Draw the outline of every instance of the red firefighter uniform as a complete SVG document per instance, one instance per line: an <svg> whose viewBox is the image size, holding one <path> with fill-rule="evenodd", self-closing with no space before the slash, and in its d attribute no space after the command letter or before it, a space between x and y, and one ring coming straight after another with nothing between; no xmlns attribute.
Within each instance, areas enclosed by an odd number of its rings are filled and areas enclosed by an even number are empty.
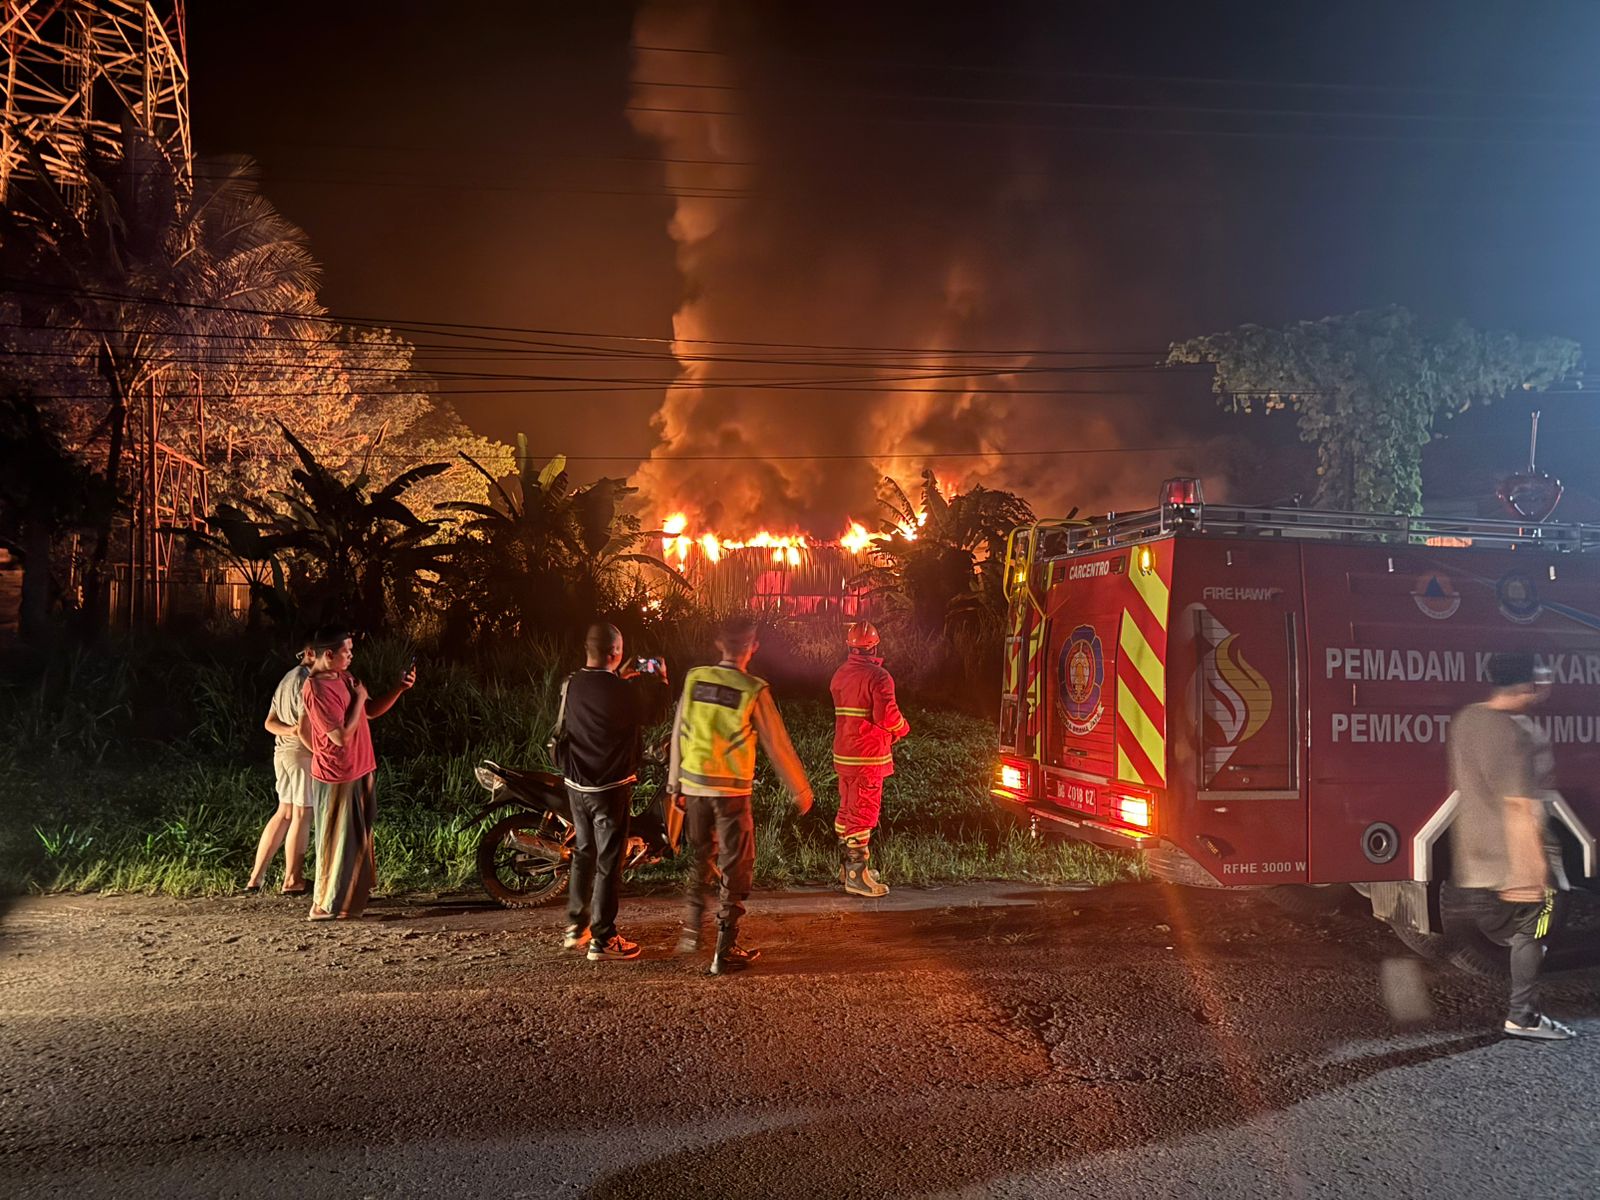
<svg viewBox="0 0 1600 1200"><path fill-rule="evenodd" d="M885 895L888 891L868 865L870 838L879 821L884 781L894 771L893 744L910 733L910 726L897 707L894 680L875 653L879 640L875 627L865 622L852 625L846 637L849 655L830 681L836 719L833 753L841 798L834 828L840 840L844 866L840 875L849 893L871 896Z"/></svg>

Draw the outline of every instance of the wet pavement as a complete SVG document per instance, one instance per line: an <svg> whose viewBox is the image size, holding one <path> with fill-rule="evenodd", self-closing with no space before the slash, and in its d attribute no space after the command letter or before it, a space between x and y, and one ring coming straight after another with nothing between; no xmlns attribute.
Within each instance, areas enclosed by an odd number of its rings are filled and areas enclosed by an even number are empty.
<svg viewBox="0 0 1600 1200"><path fill-rule="evenodd" d="M0 1193L9 1196L414 1196L793 1197L830 1196L1591 1197L1600 1192L1594 1116L1600 1091L1600 971L1553 974L1547 1006L1587 1035L1569 1046L1520 1045L1499 1038L1502 986L1435 970L1410 957L1377 923L1353 913L1297 923L1257 898L1135 885L1079 892L996 885L911 891L863 904L818 890L757 896L746 931L767 953L747 975L707 978L704 959L674 959L677 907L667 896L625 901L623 930L648 948L639 962L594 964L559 948L559 912L511 913L465 901L378 903L363 923L306 923L303 904L272 898L180 902L139 898L59 897L16 900L0 919Z"/></svg>

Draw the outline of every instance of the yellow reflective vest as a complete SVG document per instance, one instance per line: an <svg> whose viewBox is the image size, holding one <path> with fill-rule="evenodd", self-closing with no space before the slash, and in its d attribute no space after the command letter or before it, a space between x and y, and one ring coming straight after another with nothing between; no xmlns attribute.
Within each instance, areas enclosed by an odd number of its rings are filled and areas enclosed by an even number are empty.
<svg viewBox="0 0 1600 1200"><path fill-rule="evenodd" d="M678 781L682 792L699 795L744 795L753 792L758 734L752 714L759 696L768 686L766 681L729 666L704 666L691 669L685 678L676 734L678 745Z"/></svg>

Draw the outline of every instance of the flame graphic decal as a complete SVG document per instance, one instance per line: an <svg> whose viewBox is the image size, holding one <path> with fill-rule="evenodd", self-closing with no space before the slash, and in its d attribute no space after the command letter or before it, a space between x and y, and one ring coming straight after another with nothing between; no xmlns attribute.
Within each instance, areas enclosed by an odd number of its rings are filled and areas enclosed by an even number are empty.
<svg viewBox="0 0 1600 1200"><path fill-rule="evenodd" d="M1214 651L1215 674L1213 678L1213 688L1220 684L1238 706L1238 714L1228 731L1227 742L1236 746L1254 736L1269 719L1273 704L1272 693L1264 677L1250 665L1236 645L1238 634L1230 634Z"/></svg>
<svg viewBox="0 0 1600 1200"><path fill-rule="evenodd" d="M1274 701L1271 689L1264 676L1249 663L1237 644L1237 635L1228 630L1209 611L1201 611L1201 635L1210 646L1203 656L1201 667L1201 701L1205 730L1204 743L1205 773L1208 784L1224 768L1240 746L1260 731L1271 716Z"/></svg>

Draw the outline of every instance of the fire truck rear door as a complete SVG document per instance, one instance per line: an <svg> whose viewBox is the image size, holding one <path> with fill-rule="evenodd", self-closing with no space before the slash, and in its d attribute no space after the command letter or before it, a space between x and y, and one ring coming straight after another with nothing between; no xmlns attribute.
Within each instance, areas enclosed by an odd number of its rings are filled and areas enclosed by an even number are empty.
<svg viewBox="0 0 1600 1200"><path fill-rule="evenodd" d="M1299 549L1296 545L1258 541L1239 543L1184 538L1180 543L1177 577L1185 608L1184 633L1192 640L1185 656L1194 666L1193 685L1187 691L1189 729L1198 736L1187 745L1184 790L1193 787L1192 833L1209 858L1207 865L1228 884L1303 882L1307 869L1307 822L1303 783L1304 660L1302 598Z"/></svg>

